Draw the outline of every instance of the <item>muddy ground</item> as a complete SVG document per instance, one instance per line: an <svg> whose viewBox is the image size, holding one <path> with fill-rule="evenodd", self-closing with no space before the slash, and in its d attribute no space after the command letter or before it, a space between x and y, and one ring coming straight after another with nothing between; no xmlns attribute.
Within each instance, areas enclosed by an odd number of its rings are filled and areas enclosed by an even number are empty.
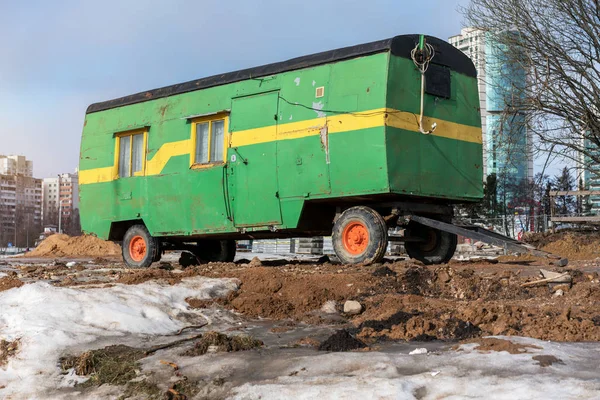
<svg viewBox="0 0 600 400"><path fill-rule="evenodd" d="M46 265L20 263L12 266L0 280L0 291L35 281L45 280L56 286L104 286L119 283L133 285L152 280L174 285L186 277L199 276L237 278L241 281L240 289L227 298L211 301L188 298L191 308L216 307L234 311L250 319L263 318L281 321L290 329L299 323L339 325L368 344L383 340L460 340L489 335L515 335L555 341L600 341L600 285L599 280L600 260L574 261L564 268L554 266L550 260L528 256L504 256L493 260L451 261L448 265L428 266L409 260L391 260L370 266L348 266L329 262L276 260L266 261L241 259L234 263L211 263L183 268L175 261L158 263L145 270L128 269L115 260L101 259L67 265L63 261L50 262ZM572 285L553 286L544 283L531 287L522 287L524 283L539 279L540 268L562 273L567 272L573 277ZM348 300L358 301L364 310L358 315L343 314L343 304Z"/></svg>
<svg viewBox="0 0 600 400"><path fill-rule="evenodd" d="M63 256L65 247L57 244L58 258L51 252L39 258L13 258L0 260L0 292L40 281L59 287L95 288L156 282L175 286L188 277L236 278L240 288L224 298L208 300L191 297L185 299L190 308L235 315L234 327L194 326L184 336L194 339L153 355L125 337L122 345L110 346L76 354L65 354L65 358L57 361L63 369L73 368L92 379L74 389L94 397L106 382L120 385L121 398L224 398L235 383L235 374L229 376L226 384L213 376L205 382L187 381L190 371L182 355L189 356L214 351L242 351L244 359L260 358L263 349L314 349L314 353L344 351L365 352L380 351L398 345L444 347L447 351L461 352L460 344L475 343L477 352L506 352L517 355L534 351L539 348L487 336L517 336L557 342L600 342L600 258L595 257L597 238L565 233L558 236L544 236L531 239L541 248L562 248L573 257L567 267L558 267L550 259L528 256L472 257L466 260L453 260L446 265L429 266L404 258L388 259L373 265L342 265L326 257L319 258L258 260L253 254L240 253L235 263L211 263L186 267L179 264L177 253L167 254L163 261L147 269L129 269L116 256L86 257L77 250L70 258ZM540 279L540 269L570 274L572 283L557 285L544 282L530 286L526 284ZM12 357L18 356L19 342L3 341L0 345L0 367ZM124 379L139 374L140 364L160 366L152 379ZM535 357L542 367L561 364L562 360L539 354ZM344 303L349 300L360 302L359 313L344 313ZM248 382L246 370L237 384ZM98 249L96 243L86 243L87 248ZM202 386L207 394L196 392Z"/></svg>

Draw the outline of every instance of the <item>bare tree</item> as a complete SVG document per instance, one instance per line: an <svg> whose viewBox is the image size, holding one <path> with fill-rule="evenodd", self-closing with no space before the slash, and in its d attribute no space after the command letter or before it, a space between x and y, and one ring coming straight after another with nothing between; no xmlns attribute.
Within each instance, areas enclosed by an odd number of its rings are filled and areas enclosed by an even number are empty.
<svg viewBox="0 0 600 400"><path fill-rule="evenodd" d="M585 168L600 161L600 45L600 0L471 0L470 4L462 9L467 24L484 30L493 43L510 58L510 63L527 71L527 85L510 87L505 116L509 119L511 114L521 119L534 139L535 152L545 152L550 157L560 156L574 161ZM590 171L600 177L598 169ZM503 73L510 74L510 68Z"/></svg>

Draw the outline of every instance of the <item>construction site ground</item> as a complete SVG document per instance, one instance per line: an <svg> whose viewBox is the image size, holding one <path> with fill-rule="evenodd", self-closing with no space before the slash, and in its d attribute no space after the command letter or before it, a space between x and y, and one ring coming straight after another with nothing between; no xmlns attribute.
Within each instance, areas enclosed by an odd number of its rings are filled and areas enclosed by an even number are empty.
<svg viewBox="0 0 600 400"><path fill-rule="evenodd" d="M328 258L239 253L234 263L210 263L184 267L179 264L179 253L170 253L149 269L128 269L117 256L9 258L0 259L0 300L0 305L18 307L32 300L31 311L26 304L21 313L35 319L36 301L64 307L66 316L74 303L89 304L96 314L85 308L51 327L72 339L45 351L55 364L43 367L28 359L40 339L30 338L26 323L5 317L0 324L0 388L0 397L9 398L88 398L250 399L267 398L428 398L461 397L487 398L490 389L503 398L600 398L600 372L596 366L600 357L600 258L571 260L567 267L557 267L552 260L528 256L468 257L432 267L399 256L374 265L342 265ZM110 355L115 345L124 346L117 354L132 354L133 359L112 361L115 369L133 367L126 379L103 379L97 350ZM539 279L540 268L571 275L573 284L522 285ZM358 301L360 310L344 313L345 301ZM107 316L82 326L68 327L97 314ZM19 369L37 389L27 393ZM143 318L138 326L126 327L128 319ZM179 343L151 352L157 345ZM8 381L1 383L3 370ZM60 321L60 311L53 321Z"/></svg>

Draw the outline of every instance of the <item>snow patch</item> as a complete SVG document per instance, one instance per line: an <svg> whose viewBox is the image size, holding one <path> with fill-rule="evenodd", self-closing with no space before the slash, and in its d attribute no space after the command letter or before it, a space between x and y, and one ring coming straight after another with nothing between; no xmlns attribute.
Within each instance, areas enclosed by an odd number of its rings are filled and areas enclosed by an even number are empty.
<svg viewBox="0 0 600 400"><path fill-rule="evenodd" d="M259 382L247 383L234 389L233 399L279 399L283 398L306 399L318 398L323 399L415 399L462 398L485 399L529 399L533 398L556 399L575 398L580 399L596 399L600 390L600 374L597 370L597 361L600 351L599 344L568 343L550 343L531 339L510 337L512 341L533 344L541 348L530 353L512 354L505 352L493 352L485 353L472 350L477 345L463 345L461 351L446 351L422 358L416 363L413 355L398 353L333 353L311 357L298 357L288 360L288 366L279 361L277 376L268 378ZM563 360L565 364L540 368L531 357L539 354L551 354ZM266 363L261 368L269 368Z"/></svg>
<svg viewBox="0 0 600 400"><path fill-rule="evenodd" d="M0 390L0 397L18 394L24 398L37 397L30 395L66 384L57 365L58 358L68 352L106 346L106 342L98 346L100 340L113 340L128 335L136 335L140 341L152 335L163 335L173 333L187 325L204 321L201 310L191 310L185 301L187 297L206 299L225 296L239 286L236 279L215 279L196 277L183 280L180 284L172 286L155 282L148 282L138 285L117 285L105 288L60 288L41 282L25 285L20 288L0 293L0 338L10 341L21 338L21 350L8 364L4 370L0 368L0 381L6 387ZM74 384L77 380L71 376L67 381Z"/></svg>

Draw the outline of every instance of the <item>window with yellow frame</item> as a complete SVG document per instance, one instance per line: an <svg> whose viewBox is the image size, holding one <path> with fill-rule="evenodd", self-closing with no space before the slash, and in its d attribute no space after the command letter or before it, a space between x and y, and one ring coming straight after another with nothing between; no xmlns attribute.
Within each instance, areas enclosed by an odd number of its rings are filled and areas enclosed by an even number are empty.
<svg viewBox="0 0 600 400"><path fill-rule="evenodd" d="M136 176L142 176L145 174L146 154L147 132L146 130L137 130L135 131L125 132L116 134L117 143L118 165L118 175L120 178Z"/></svg>
<svg viewBox="0 0 600 400"><path fill-rule="evenodd" d="M228 117L227 114L219 114L208 117L196 118L191 121L192 125L191 136L193 148L191 163L192 167L197 166L208 165L218 163L223 163L225 159Z"/></svg>

